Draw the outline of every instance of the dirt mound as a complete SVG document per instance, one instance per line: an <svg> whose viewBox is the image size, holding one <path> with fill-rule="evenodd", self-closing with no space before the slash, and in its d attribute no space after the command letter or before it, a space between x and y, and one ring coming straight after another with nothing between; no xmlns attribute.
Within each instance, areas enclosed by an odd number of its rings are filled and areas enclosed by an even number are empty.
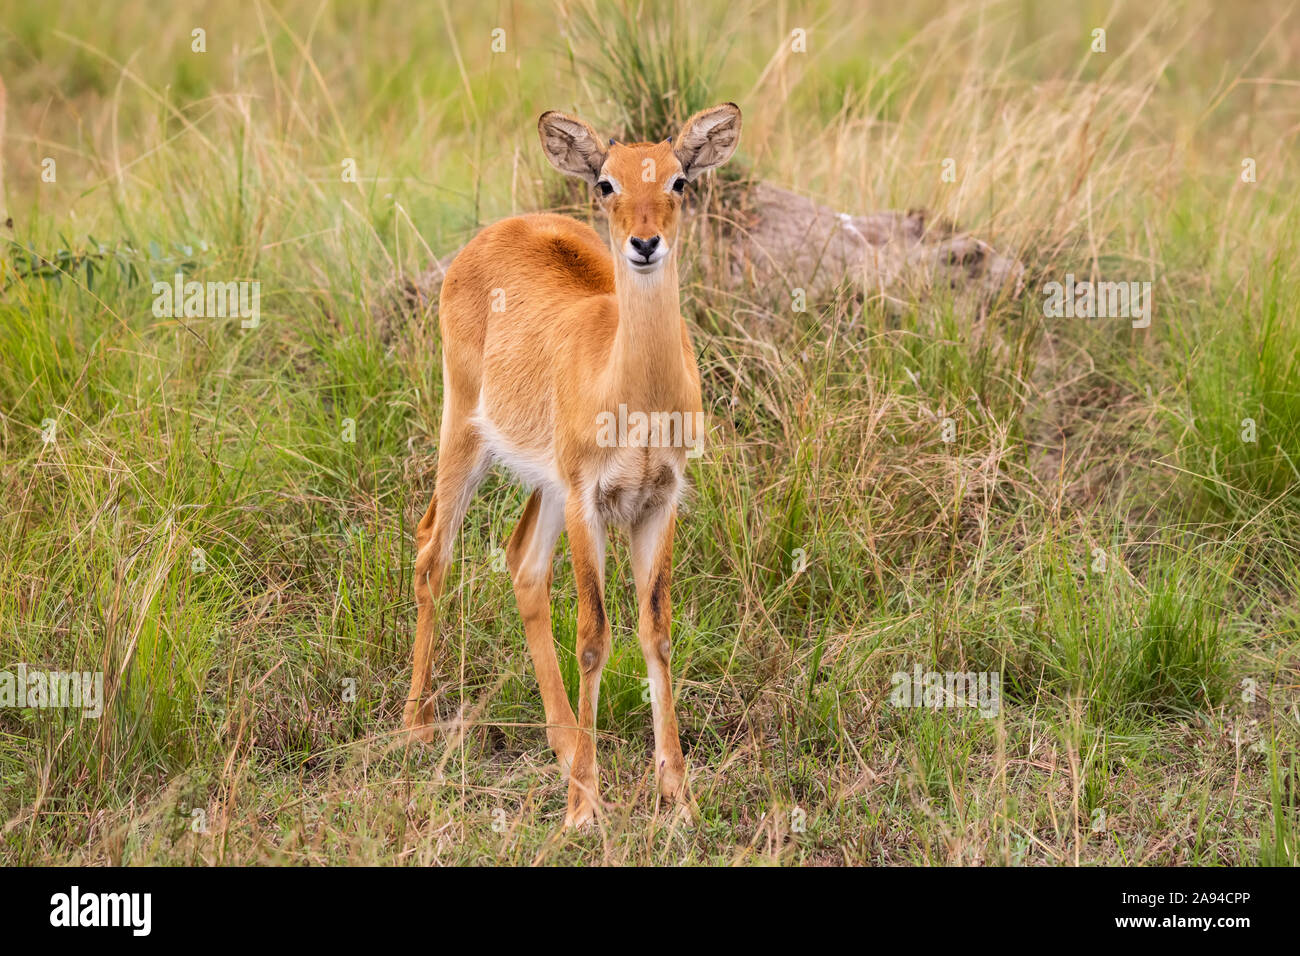
<svg viewBox="0 0 1300 956"><path fill-rule="evenodd" d="M864 215L841 213L787 190L760 181L751 187L748 207L737 230L732 272L734 280L762 286L777 283L804 290L809 299L825 295L847 280L859 286L866 297L876 295L895 301L919 298L935 287L967 289L981 295L1018 294L1023 288L1024 266L1014 259L1000 255L990 245L921 210L880 212Z"/></svg>

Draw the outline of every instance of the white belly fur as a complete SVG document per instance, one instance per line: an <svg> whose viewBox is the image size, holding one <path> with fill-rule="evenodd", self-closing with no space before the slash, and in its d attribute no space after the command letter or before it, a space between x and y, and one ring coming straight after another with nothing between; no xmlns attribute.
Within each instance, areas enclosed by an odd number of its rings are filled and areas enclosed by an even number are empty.
<svg viewBox="0 0 1300 956"><path fill-rule="evenodd" d="M650 512L679 503L685 489L685 453L680 449L645 447L622 448L607 456L587 479L583 502L589 519L595 519L599 524L626 527L635 524ZM567 486L558 469L553 452L543 455L515 446L486 415L480 403L471 420L482 439L492 460L503 465L526 485L563 500L567 497Z"/></svg>

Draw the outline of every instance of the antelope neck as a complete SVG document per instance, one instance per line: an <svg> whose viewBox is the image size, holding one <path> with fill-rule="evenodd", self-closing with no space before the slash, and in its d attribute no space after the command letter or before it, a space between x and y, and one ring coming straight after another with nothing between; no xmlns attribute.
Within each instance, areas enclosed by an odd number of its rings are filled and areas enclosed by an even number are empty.
<svg viewBox="0 0 1300 956"><path fill-rule="evenodd" d="M679 284L675 249L656 272L647 276L633 273L619 252L615 250L615 283L618 308L618 326L614 341L611 365L614 404L626 403L630 409L646 411L672 411L683 379Z"/></svg>

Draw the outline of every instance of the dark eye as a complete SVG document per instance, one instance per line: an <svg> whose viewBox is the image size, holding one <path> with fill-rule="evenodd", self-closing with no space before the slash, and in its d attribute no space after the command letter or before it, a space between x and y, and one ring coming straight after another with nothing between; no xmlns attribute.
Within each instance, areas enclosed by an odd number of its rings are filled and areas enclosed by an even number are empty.
<svg viewBox="0 0 1300 956"><path fill-rule="evenodd" d="M682 194L687 183L684 177L680 177L675 180L672 186L673 191L679 194Z"/></svg>
<svg viewBox="0 0 1300 956"><path fill-rule="evenodd" d="M609 197L614 191L614 187L608 180L600 180L596 185L602 197Z"/></svg>

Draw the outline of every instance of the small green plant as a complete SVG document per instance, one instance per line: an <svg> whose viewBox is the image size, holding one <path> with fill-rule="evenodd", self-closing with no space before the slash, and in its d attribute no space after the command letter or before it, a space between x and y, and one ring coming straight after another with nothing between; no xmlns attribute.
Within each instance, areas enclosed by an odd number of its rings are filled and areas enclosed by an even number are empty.
<svg viewBox="0 0 1300 956"><path fill-rule="evenodd" d="M1089 724L1119 732L1149 731L1151 721L1184 716L1222 701L1227 689L1226 647L1222 637L1222 609L1213 577L1189 557L1158 553L1136 571L1146 584L1130 579L1125 568L1116 565L1117 555L1107 552L1110 557L1090 556L1087 564L1062 553L1042 565L1038 574L1046 608L1033 636L1034 657L1019 666L1040 670L1065 696L1082 702Z"/></svg>
<svg viewBox="0 0 1300 956"><path fill-rule="evenodd" d="M1300 332L1291 319L1300 300L1300 275L1295 274L1295 255L1276 250L1271 261L1258 266L1263 285L1240 290L1214 310L1208 321L1214 331L1210 339L1191 339L1185 345L1194 369L1188 377L1188 417L1184 453L1190 470L1200 477L1202 496L1212 514L1238 521L1264 517L1266 521L1288 520L1300 510Z"/></svg>

